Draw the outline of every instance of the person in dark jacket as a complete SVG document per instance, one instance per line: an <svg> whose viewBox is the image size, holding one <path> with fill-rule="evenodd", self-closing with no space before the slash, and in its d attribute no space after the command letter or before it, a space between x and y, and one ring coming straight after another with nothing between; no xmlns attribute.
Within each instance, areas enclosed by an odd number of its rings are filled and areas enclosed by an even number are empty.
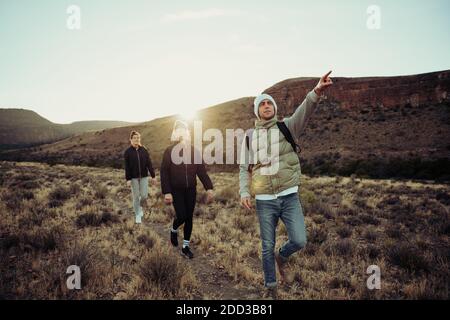
<svg viewBox="0 0 450 320"><path fill-rule="evenodd" d="M176 214L170 233L170 239L173 246L178 246L178 228L184 224L184 239L181 252L186 258L193 259L193 254L190 249L189 244L193 226L193 214L196 202L196 195L197 175L207 191L207 202L211 201L213 197L213 185L210 178L207 173L203 159L197 165L193 159L202 159L197 150L191 145L190 136L187 124L181 121L177 120L174 126L174 130L172 136L172 141L180 137L179 141L166 149L163 156L161 167L161 188L166 204L173 204ZM194 156L197 152L197 157Z"/></svg>
<svg viewBox="0 0 450 320"><path fill-rule="evenodd" d="M151 175L151 181L154 186L156 183L155 174L148 151L145 147L141 145L140 138L140 134L136 131L132 131L130 135L130 147L126 149L124 153L125 169L125 176L128 186L131 186L133 206L135 214L135 221L138 225L142 222L142 218L144 214L142 206L147 207L148 189L148 176Z"/></svg>

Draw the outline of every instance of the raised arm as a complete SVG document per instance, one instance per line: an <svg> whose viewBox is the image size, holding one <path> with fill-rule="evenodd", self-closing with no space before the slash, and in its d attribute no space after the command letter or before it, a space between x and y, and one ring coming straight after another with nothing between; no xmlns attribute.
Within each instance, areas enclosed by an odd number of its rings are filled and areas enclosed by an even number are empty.
<svg viewBox="0 0 450 320"><path fill-rule="evenodd" d="M287 126L293 136L298 137L306 126L308 120L312 114L316 106L320 99L320 95L330 86L332 85L332 81L329 77L331 70L328 73L321 77L318 83L314 89L308 93L306 97L299 107L296 110L292 116L284 119Z"/></svg>

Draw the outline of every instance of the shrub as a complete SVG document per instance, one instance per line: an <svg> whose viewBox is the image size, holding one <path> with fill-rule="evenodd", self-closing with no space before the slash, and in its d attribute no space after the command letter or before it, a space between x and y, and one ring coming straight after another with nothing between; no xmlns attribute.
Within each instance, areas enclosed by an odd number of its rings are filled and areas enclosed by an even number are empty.
<svg viewBox="0 0 450 320"><path fill-rule="evenodd" d="M179 291L183 289L184 277L189 271L186 267L186 265L181 263L174 255L168 254L157 250L147 254L141 261L139 268L139 272L142 280L142 289L146 291L154 289L154 287L158 287L164 292L171 294L172 296L177 295Z"/></svg>
<svg viewBox="0 0 450 320"><path fill-rule="evenodd" d="M370 244L369 244L366 250L367 256L371 259L375 259L380 255L381 251L377 246Z"/></svg>
<svg viewBox="0 0 450 320"><path fill-rule="evenodd" d="M309 242L300 252L304 253L305 255L312 256L316 253L319 248L319 246L317 244Z"/></svg>
<svg viewBox="0 0 450 320"><path fill-rule="evenodd" d="M307 211L308 211L321 215L327 219L330 220L334 218L334 212L332 207L328 204L321 200L320 200L313 203L308 206Z"/></svg>
<svg viewBox="0 0 450 320"><path fill-rule="evenodd" d="M389 260L392 264L396 265L412 273L422 272L421 271L427 272L431 269L429 263L426 258L422 255L418 249L413 247L407 243L396 243L387 247L387 256Z"/></svg>
<svg viewBox="0 0 450 320"><path fill-rule="evenodd" d="M386 235L390 237L391 238L396 239L400 239L402 236L402 232L398 225L389 225L385 230Z"/></svg>
<svg viewBox="0 0 450 320"><path fill-rule="evenodd" d="M352 242L348 239L343 239L345 240L340 240L336 242L332 248L332 250L336 253L341 256L348 256L352 254L353 252L353 246Z"/></svg>
<svg viewBox="0 0 450 320"><path fill-rule="evenodd" d="M352 229L350 227L343 225L338 227L337 226L336 233L342 238L347 238L351 236L352 234Z"/></svg>
<svg viewBox="0 0 450 320"><path fill-rule="evenodd" d="M307 238L309 242L316 244L321 244L327 240L327 234L324 230L317 228L312 228L308 233L308 234Z"/></svg>
<svg viewBox="0 0 450 320"><path fill-rule="evenodd" d="M39 187L39 183L35 180L36 178L35 176L27 174L22 174L11 178L8 184L9 188L20 189L35 189Z"/></svg>
<svg viewBox="0 0 450 320"><path fill-rule="evenodd" d="M91 212L84 213L79 215L76 220L76 225L80 228L88 226L97 227L103 224L116 223L120 221L120 218L115 214L108 211L107 212L103 212L102 214Z"/></svg>
<svg viewBox="0 0 450 320"><path fill-rule="evenodd" d="M97 185L95 188L95 193L94 193L96 198L99 199L105 199L108 194L108 190L106 186L102 185Z"/></svg>
<svg viewBox="0 0 450 320"><path fill-rule="evenodd" d="M345 219L345 223L351 226L357 226L362 224L362 221L358 218L360 217L354 216L350 216Z"/></svg>
<svg viewBox="0 0 450 320"><path fill-rule="evenodd" d="M326 220L323 216L319 215L314 215L312 218L313 221L317 224L322 224L326 222Z"/></svg>
<svg viewBox="0 0 450 320"><path fill-rule="evenodd" d="M60 246L64 244L65 235L63 231L60 227L53 227L48 229L41 228L37 230L23 234L21 241L26 247L30 247L36 250L46 252L53 250Z"/></svg>
<svg viewBox="0 0 450 320"><path fill-rule="evenodd" d="M80 193L81 189L80 185L76 183L72 183L69 189L69 194L73 196L76 195L78 195Z"/></svg>
<svg viewBox="0 0 450 320"><path fill-rule="evenodd" d="M51 199L50 201L49 199L48 206L50 208L55 208L60 207L64 205L64 202L61 200Z"/></svg>
<svg viewBox="0 0 450 320"><path fill-rule="evenodd" d="M11 249L9 248L17 247L19 246L21 241L19 236L15 234L5 234L0 236L0 249L5 250L5 251Z"/></svg>
<svg viewBox="0 0 450 320"><path fill-rule="evenodd" d="M371 242L373 242L377 239L378 235L376 231L374 229L370 228L369 228L364 231L363 236L365 239Z"/></svg>
<svg viewBox="0 0 450 320"><path fill-rule="evenodd" d="M22 208L22 204L23 200L29 200L34 199L34 193L28 190L19 190L15 191L10 191L4 194L3 193L2 200L8 209L14 211Z"/></svg>
<svg viewBox="0 0 450 320"><path fill-rule="evenodd" d="M339 277L334 277L329 283L329 288L333 289L344 288L351 289L353 288L351 283L349 280Z"/></svg>
<svg viewBox="0 0 450 320"><path fill-rule="evenodd" d="M379 225L380 223L380 221L375 217L371 214L361 214L359 217L361 221L365 224L375 225Z"/></svg>
<svg viewBox="0 0 450 320"><path fill-rule="evenodd" d="M68 199L70 198L70 192L68 188L63 186L58 186L52 190L49 195L49 200L51 201L53 200L63 202Z"/></svg>
<svg viewBox="0 0 450 320"><path fill-rule="evenodd" d="M449 204L450 206L450 195L448 193L444 192L438 192L440 193L436 194L436 200L437 200L448 206Z"/></svg>
<svg viewBox="0 0 450 320"><path fill-rule="evenodd" d="M226 203L237 201L237 197L238 195L237 190L233 187L235 186L230 186L226 187L223 187L225 188L219 190L215 196L215 201L216 201L223 204L228 204Z"/></svg>
<svg viewBox="0 0 450 320"><path fill-rule="evenodd" d="M138 243L145 245L148 249L152 249L155 246L156 242L156 238L153 236L149 236L145 234L140 234L137 239Z"/></svg>
<svg viewBox="0 0 450 320"><path fill-rule="evenodd" d="M102 275L102 271L104 268L105 263L104 262L100 252L93 243L79 243L77 242L65 248L63 256L64 268L71 265L75 265L80 268L81 278L81 287L83 288L91 284L92 280L97 279ZM65 279L68 276L64 275Z"/></svg>
<svg viewBox="0 0 450 320"><path fill-rule="evenodd" d="M383 208L387 205L396 205L401 203L400 198L397 196L392 196L394 197L390 197L381 201L377 204L377 207L381 209L382 208Z"/></svg>
<svg viewBox="0 0 450 320"><path fill-rule="evenodd" d="M234 223L237 228L243 232L251 232L255 227L255 223L254 219L250 216L248 216L236 215L234 218Z"/></svg>
<svg viewBox="0 0 450 320"><path fill-rule="evenodd" d="M29 206L27 210L24 210L23 215L19 219L19 227L27 227L40 226L44 220L54 217L54 211L49 209L42 203L37 201L33 201Z"/></svg>
<svg viewBox="0 0 450 320"><path fill-rule="evenodd" d="M76 205L76 209L79 210L86 206L91 205L93 203L93 199L90 197L85 196L85 197L80 198L77 204Z"/></svg>

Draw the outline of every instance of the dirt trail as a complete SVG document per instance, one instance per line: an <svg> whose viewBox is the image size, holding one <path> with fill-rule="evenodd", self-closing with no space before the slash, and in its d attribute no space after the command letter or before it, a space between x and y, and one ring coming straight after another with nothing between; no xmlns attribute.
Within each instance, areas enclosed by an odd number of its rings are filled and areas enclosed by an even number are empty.
<svg viewBox="0 0 450 320"><path fill-rule="evenodd" d="M209 253L204 252L199 248L193 248L194 258L184 260L191 265L199 284L199 289L194 299L250 300L262 299L262 292L256 288L243 288L230 276L224 271L214 266L211 262L213 258ZM144 230L153 230L162 240L163 247L167 245L168 253L175 254L180 254L181 247L174 248L170 243L169 236L169 225L164 225L160 223L151 222L151 209L147 209L140 227ZM133 209L116 199L115 205L130 217L134 217Z"/></svg>

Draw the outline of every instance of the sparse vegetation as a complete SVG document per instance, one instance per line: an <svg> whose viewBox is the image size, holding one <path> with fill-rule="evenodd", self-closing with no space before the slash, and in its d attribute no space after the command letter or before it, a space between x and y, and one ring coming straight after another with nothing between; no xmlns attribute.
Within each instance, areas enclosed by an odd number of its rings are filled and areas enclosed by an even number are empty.
<svg viewBox="0 0 450 320"><path fill-rule="evenodd" d="M350 237L352 233L352 229L349 227L345 225L341 225L342 226L338 226L336 229L337 234L342 238L346 238Z"/></svg>
<svg viewBox="0 0 450 320"><path fill-rule="evenodd" d="M124 185L122 170L117 170L55 165L50 170L47 164L27 163L11 164L3 161L0 172L3 180L0 190L2 218L0 224L0 297L8 299L127 299L258 298L262 284L261 249L258 219L255 211L247 211L238 204L236 175L232 173L212 173L219 201L208 204L202 201L201 190L194 217L194 227L191 242L196 257L187 264L168 243L168 230L174 216L173 207L164 205L159 189L151 189L149 200L151 211L146 212L142 226L136 228L129 191ZM450 189L445 185L405 181L360 179L355 177L302 177L301 196L307 231L307 245L289 260L294 276L293 286L280 288L279 299L448 299L449 267L449 215L447 202ZM373 264L381 266L383 277L383 290L376 292L365 290L366 268ZM65 286L67 265L80 265L83 290L71 291ZM286 230L281 222L277 230L277 249L287 238ZM10 183L22 186L11 191ZM39 189L26 180L39 182ZM24 176L23 171L34 172Z"/></svg>
<svg viewBox="0 0 450 320"><path fill-rule="evenodd" d="M142 280L142 285L141 289L145 291L154 291L155 289L159 290L170 297L178 296L179 292L187 289L190 290L194 287L195 282L191 277L192 270L185 264L180 261L180 258L173 255L168 255L160 250L155 250L145 255L141 261L139 268L140 276Z"/></svg>
<svg viewBox="0 0 450 320"><path fill-rule="evenodd" d="M80 228L82 228L88 226L97 227L103 224L118 223L120 220L118 216L114 213L108 212L99 213L93 212L88 212L78 216L76 220L76 225Z"/></svg>
<svg viewBox="0 0 450 320"><path fill-rule="evenodd" d="M392 244L386 248L388 257L391 263L400 267L408 271L413 273L424 272L430 272L430 264L420 250L407 243L396 243Z"/></svg>

